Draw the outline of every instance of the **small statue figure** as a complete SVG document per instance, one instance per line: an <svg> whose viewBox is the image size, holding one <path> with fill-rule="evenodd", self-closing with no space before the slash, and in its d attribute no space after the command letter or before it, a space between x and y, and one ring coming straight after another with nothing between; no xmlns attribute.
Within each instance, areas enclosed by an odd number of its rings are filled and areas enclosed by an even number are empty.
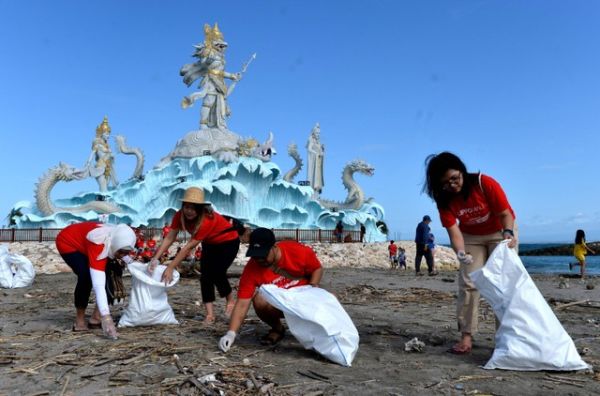
<svg viewBox="0 0 600 396"><path fill-rule="evenodd" d="M102 123L96 128L96 136L92 144L92 151L86 163L86 167L89 171L90 176L96 178L100 191L107 191L110 182L115 188L118 184L113 164L114 164L114 158L109 143L111 128L108 123L108 118L105 116ZM96 161L94 165L92 163L93 159Z"/></svg>
<svg viewBox="0 0 600 396"><path fill-rule="evenodd" d="M324 186L323 170L324 156L324 146L320 141L320 126L318 121L313 128L307 143L308 158L307 169L308 174L307 179L315 192L315 196L319 196Z"/></svg>
<svg viewBox="0 0 600 396"><path fill-rule="evenodd" d="M215 128L226 129L226 119L231 114L227 101L228 95L232 92L236 82L241 79L243 73L230 73L225 71L225 50L228 45L216 23L213 28L207 23L204 27L205 39L203 44L195 45L196 50L193 56L199 59L196 63L185 64L179 72L188 88L195 80L200 79L199 91L183 98L181 105L184 109L190 106L198 99L202 99L200 126L201 129ZM225 78L235 81L228 88L225 82Z"/></svg>

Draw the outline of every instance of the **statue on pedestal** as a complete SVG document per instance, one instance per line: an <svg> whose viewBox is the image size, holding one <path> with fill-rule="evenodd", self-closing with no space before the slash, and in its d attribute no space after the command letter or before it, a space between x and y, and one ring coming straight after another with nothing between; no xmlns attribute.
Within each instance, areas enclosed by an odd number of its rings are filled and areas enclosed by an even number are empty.
<svg viewBox="0 0 600 396"><path fill-rule="evenodd" d="M192 105L197 99L202 99L202 107L200 113L200 129L212 128L227 129L226 118L231 114L227 101L227 97L235 87L234 83L241 79L243 73L230 73L225 71L225 50L228 45L216 23L213 27L206 23L204 27L205 39L203 44L195 45L196 50L193 56L199 59L196 63L185 64L179 72L188 88L195 80L200 79L199 91L185 97L181 104L184 109ZM228 87L223 79L234 80L233 84Z"/></svg>
<svg viewBox="0 0 600 396"><path fill-rule="evenodd" d="M323 170L324 156L324 146L320 141L320 127L319 123L316 123L312 130L307 143L308 158L307 165L307 179L315 192L316 197L320 195L324 186Z"/></svg>

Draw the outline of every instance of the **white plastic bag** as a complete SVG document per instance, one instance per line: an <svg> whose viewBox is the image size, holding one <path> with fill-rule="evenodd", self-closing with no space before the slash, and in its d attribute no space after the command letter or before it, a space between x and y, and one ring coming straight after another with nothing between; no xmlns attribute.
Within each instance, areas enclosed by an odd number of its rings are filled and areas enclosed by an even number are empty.
<svg viewBox="0 0 600 396"><path fill-rule="evenodd" d="M580 357L572 340L552 311L528 274L515 250L508 247L507 242L503 242L494 250L483 268L471 273L470 276L477 288L492 307L500 322L495 339L496 346L493 355L484 367L486 369L501 369L531 371L546 370L556 370L560 371L581 370L591 368Z"/></svg>
<svg viewBox="0 0 600 396"><path fill-rule="evenodd" d="M272 305L283 312L290 331L306 349L313 349L325 357L338 364L349 367L358 349L359 343L359 334L351 319L334 295L323 289L310 286L303 286L286 289L280 288L275 285L262 285L258 292Z"/></svg>
<svg viewBox="0 0 600 396"><path fill-rule="evenodd" d="M7 244L0 244L0 287L5 288L17 288L28 287L33 283L35 276L35 270L33 265L29 259L22 255L9 253Z"/></svg>
<svg viewBox="0 0 600 396"><path fill-rule="evenodd" d="M166 287L161 277L167 266L162 265L158 265L151 276L146 270L147 265L139 262L133 262L127 265L132 277L132 288L129 299L129 303L118 323L118 327L126 327L143 326L167 324L177 324L179 323L175 318L173 311L169 304L166 289L176 284L179 280L180 275L177 271L173 271L173 280Z"/></svg>

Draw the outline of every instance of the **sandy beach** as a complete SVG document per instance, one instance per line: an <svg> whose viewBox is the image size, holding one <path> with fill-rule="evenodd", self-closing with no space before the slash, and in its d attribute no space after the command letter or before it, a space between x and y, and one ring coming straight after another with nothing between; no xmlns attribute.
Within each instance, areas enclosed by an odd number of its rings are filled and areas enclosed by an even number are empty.
<svg viewBox="0 0 600 396"><path fill-rule="evenodd" d="M251 311L232 349L226 355L218 350L217 341L227 328L222 300L217 303L218 322L210 327L203 327L200 290L197 278L182 278L179 285L169 291L169 300L181 325L121 329L121 338L115 342L102 338L100 329L77 334L70 331L73 322L72 293L76 278L71 272L59 272L60 258L50 262L52 246L48 244L11 244L11 251L47 257L36 264L39 274L30 288L0 290L2 302L0 340L0 395L164 394L201 395L414 395L421 394L466 395L484 394L497 395L541 395L554 394L587 395L600 393L600 377L592 372L520 372L482 369L494 349L494 315L487 304L481 303L481 323L472 355L456 356L446 352L458 338L455 325L456 270L451 268L453 259L448 252L441 252L439 258L449 256L437 277L416 277L413 272L387 269L386 245L334 244L315 247L326 268L322 286L336 295L353 320L360 334L360 348L352 366L348 368L329 362L312 351L305 350L289 333L283 341L274 347L261 346L258 338L268 330ZM600 283L598 277L585 281L557 276L534 275L536 284L573 340L585 361L596 367L600 364ZM405 352L405 343L416 337L426 345L422 352ZM243 266L235 264L230 271L232 285L236 285ZM561 305L582 300L592 301L562 308ZM53 270L43 271L43 262ZM125 277L125 285L130 286L130 277ZM412 249L410 242L401 242ZM119 316L119 307L112 314Z"/></svg>

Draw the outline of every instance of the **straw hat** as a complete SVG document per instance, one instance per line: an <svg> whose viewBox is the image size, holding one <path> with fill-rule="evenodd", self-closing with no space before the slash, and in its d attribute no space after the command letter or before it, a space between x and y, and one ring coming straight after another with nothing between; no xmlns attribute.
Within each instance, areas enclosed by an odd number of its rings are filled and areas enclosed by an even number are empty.
<svg viewBox="0 0 600 396"><path fill-rule="evenodd" d="M205 197L204 190L200 188L195 187L191 187L186 190L182 199L180 201L197 204L210 204L210 201L205 201Z"/></svg>

